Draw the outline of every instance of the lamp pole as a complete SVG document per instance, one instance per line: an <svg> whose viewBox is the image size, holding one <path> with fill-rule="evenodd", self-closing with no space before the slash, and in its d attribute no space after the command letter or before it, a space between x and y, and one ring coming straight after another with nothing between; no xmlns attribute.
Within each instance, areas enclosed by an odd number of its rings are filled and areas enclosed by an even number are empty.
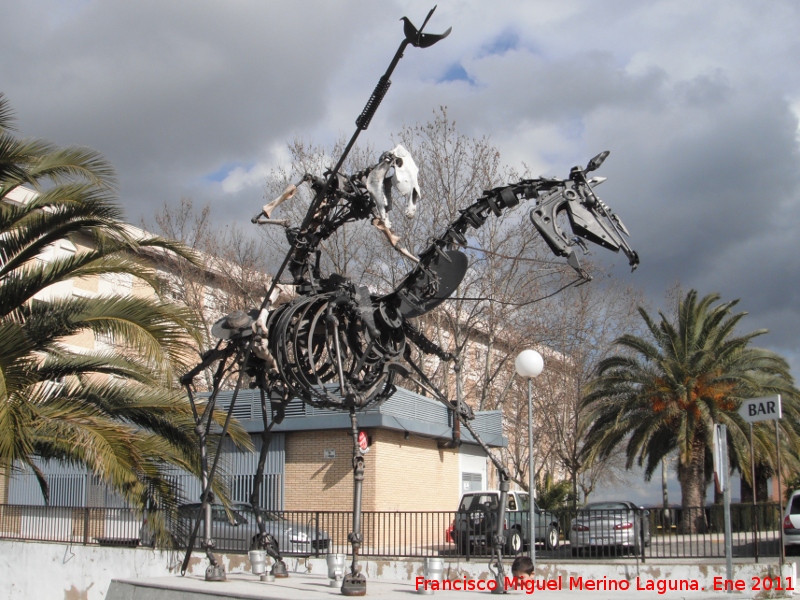
<svg viewBox="0 0 800 600"><path fill-rule="evenodd" d="M531 559L535 569L536 564L535 547L536 528L535 515L535 480L533 438L532 379L542 373L544 364L542 356L536 351L528 349L521 352L515 360L515 367L518 375L527 378L528 388L528 422L529 478L529 538Z"/></svg>

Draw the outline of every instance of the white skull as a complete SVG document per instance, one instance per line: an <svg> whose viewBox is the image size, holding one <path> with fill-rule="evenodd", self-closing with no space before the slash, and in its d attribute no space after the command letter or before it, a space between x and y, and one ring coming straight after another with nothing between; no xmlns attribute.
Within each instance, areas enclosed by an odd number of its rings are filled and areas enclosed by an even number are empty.
<svg viewBox="0 0 800 600"><path fill-rule="evenodd" d="M418 181L418 168L410 154L402 145L398 144L391 152L395 156L394 167L394 173L392 177L392 183L399 193L405 197L407 202L405 215L410 218L415 216L418 201L420 197L420 193Z"/></svg>

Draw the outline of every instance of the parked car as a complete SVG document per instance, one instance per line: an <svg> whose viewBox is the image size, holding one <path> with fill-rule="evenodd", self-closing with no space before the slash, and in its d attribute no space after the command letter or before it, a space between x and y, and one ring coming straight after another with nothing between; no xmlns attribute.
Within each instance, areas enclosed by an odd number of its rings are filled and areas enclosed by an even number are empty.
<svg viewBox="0 0 800 600"><path fill-rule="evenodd" d="M572 520L569 532L570 543L573 556L584 550L595 548L633 549L637 553L641 550L642 532L644 545L649 547L651 539L649 520L649 511L637 507L633 502L624 501L590 503L578 510L576 517Z"/></svg>
<svg viewBox="0 0 800 600"><path fill-rule="evenodd" d="M252 541L259 531L255 514L250 504L232 504L229 512L220 504L212 505L212 536L217 550L246 552L250 549ZM279 512L262 510L266 531L273 536L281 553L307 555L317 552L326 552L330 545L330 537L325 531L316 529L312 523L303 523L283 517ZM182 531L191 530L195 520L202 517L200 503L181 505L177 511ZM198 544L203 532L201 524L198 534Z"/></svg>
<svg viewBox="0 0 800 600"><path fill-rule="evenodd" d="M460 551L464 553L471 553L482 546L488 551L491 547L491 543L500 495L499 491L466 492L462 496L450 535ZM528 493L512 491L508 493L507 508L505 515L504 531L506 538L505 552L512 555L519 554L530 541ZM553 514L542 510L534 505L535 513L535 541L544 543L548 549L556 549L559 544L558 518Z"/></svg>
<svg viewBox="0 0 800 600"><path fill-rule="evenodd" d="M800 548L800 490L793 491L785 508L783 522L783 541L785 549L787 555L795 554Z"/></svg>

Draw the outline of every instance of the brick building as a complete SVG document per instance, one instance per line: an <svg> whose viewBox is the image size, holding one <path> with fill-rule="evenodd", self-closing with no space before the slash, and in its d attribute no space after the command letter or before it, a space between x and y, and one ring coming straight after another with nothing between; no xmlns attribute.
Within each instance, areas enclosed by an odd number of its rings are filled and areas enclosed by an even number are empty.
<svg viewBox="0 0 800 600"><path fill-rule="evenodd" d="M367 433L371 442L366 455L362 507L366 511L386 511L455 510L462 490L489 488L487 456L466 431L462 431L462 445L457 448L448 447L452 437L452 416L443 404L401 388L386 403L358 414L359 428ZM264 476L262 502L268 508L290 510L343 510L352 506L353 485L352 466L352 443L348 413L317 409L295 400L289 406L285 420L274 428ZM234 501L248 502L261 441L260 433L263 429L257 391L241 390L233 412L252 437L256 451L243 451L228 446L223 452L223 473ZM50 480L52 504L68 506L115 506L118 501L84 471L52 462L40 465ZM12 504L43 504L38 484L32 473L20 472L4 484L5 502ZM507 442L502 434L502 416L499 410L476 413L475 429L489 447L501 447ZM193 475L177 472L187 501L196 501L200 494L199 482ZM217 400L224 409L230 405L231 392L221 392Z"/></svg>
<svg viewBox="0 0 800 600"><path fill-rule="evenodd" d="M362 501L364 511L454 510L462 490L488 487L487 456L467 432L462 430L462 445L452 448L452 416L443 404L401 388L386 403L358 415L359 428L368 434L371 443L365 458L365 476ZM274 431L284 434L285 460L284 508L294 510L322 510L332 505L347 506L352 504L353 483L352 470L352 441L348 414L293 404L289 406L302 414L289 415ZM476 414L475 430L490 447L500 447L506 443L502 435L502 416L500 411L487 411Z"/></svg>

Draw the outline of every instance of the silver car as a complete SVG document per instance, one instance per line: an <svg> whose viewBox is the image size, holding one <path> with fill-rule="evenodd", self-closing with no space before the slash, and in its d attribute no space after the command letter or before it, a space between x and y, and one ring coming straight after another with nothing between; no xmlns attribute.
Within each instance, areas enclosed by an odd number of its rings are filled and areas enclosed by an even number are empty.
<svg viewBox="0 0 800 600"><path fill-rule="evenodd" d="M304 523L294 519L288 519L278 512L262 510L266 532L272 535L278 546L278 551L282 554L293 554L308 555L318 553L326 553L330 543L330 537L325 531L314 527L313 522ZM251 547L253 539L258 533L258 527L253 509L249 504L232 504L230 510L226 511L222 505L216 504L212 506L212 536L216 549L222 551L247 552ZM201 503L182 505L179 509L178 514L183 530L187 530L187 525L193 526L195 520L201 516ZM197 545L203 532L201 524L198 534Z"/></svg>
<svg viewBox="0 0 800 600"><path fill-rule="evenodd" d="M569 538L573 556L587 549L632 549L636 553L640 553L642 542L646 546L650 545L651 535L648 516L650 512L637 507L633 502L624 501L590 503L579 510L569 529Z"/></svg>

